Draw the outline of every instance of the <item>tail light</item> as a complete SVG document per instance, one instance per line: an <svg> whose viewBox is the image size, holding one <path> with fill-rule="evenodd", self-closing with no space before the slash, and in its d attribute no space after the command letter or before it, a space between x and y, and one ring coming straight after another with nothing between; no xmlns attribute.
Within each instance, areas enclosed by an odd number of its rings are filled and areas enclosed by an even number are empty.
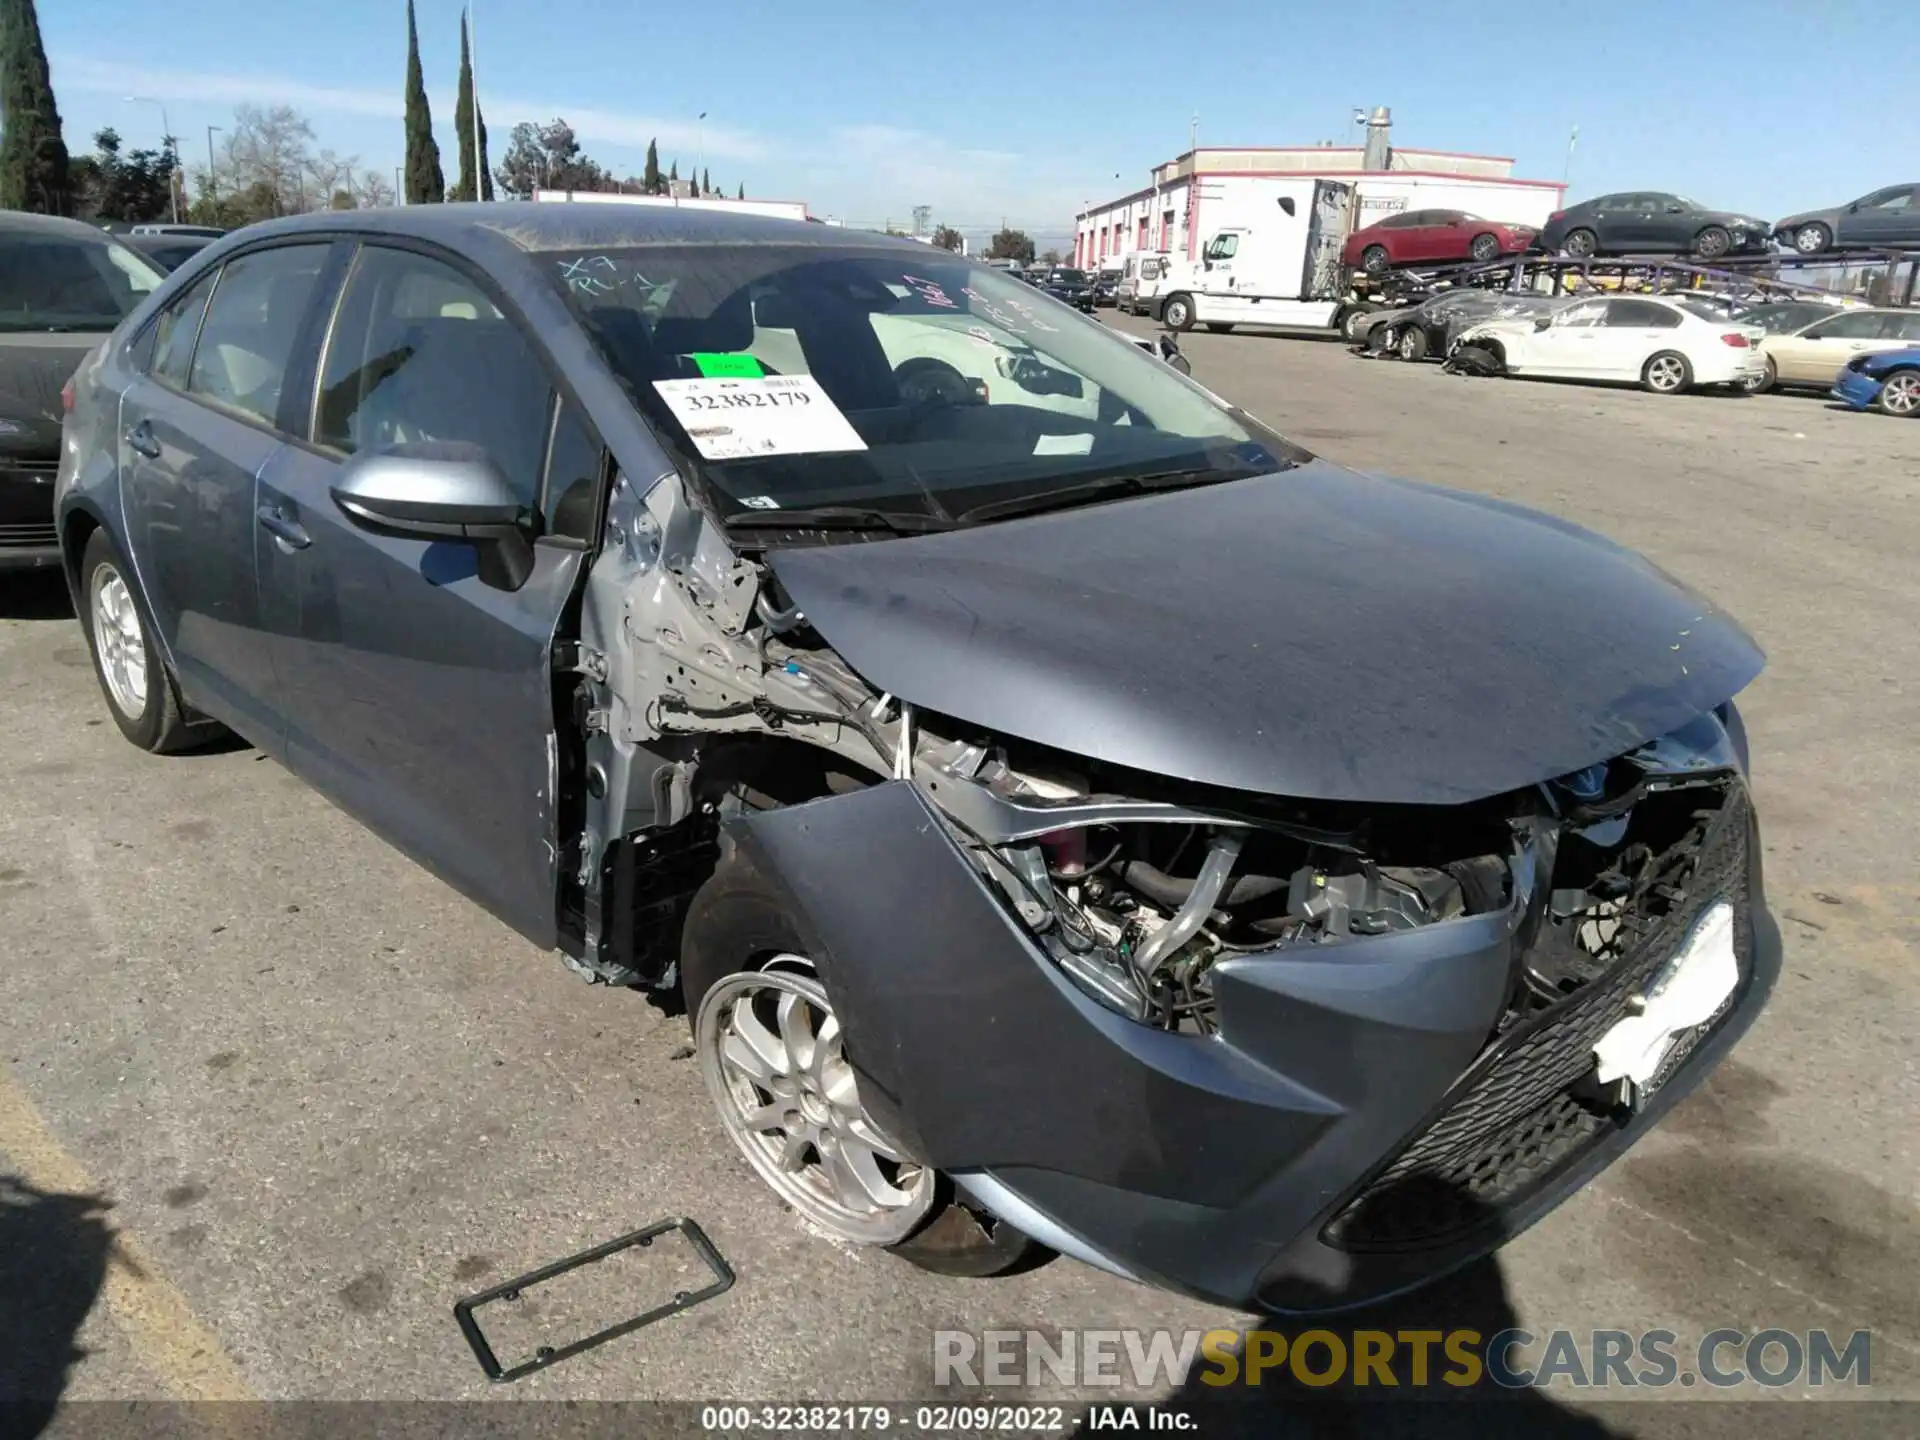
<svg viewBox="0 0 1920 1440"><path fill-rule="evenodd" d="M1750 342L1745 335L1737 333L1724 333L1720 337L1723 344L1733 348L1749 348Z"/></svg>
<svg viewBox="0 0 1920 1440"><path fill-rule="evenodd" d="M75 405L75 387L73 378L69 378L63 386L60 395L63 409L63 413L71 413Z"/></svg>

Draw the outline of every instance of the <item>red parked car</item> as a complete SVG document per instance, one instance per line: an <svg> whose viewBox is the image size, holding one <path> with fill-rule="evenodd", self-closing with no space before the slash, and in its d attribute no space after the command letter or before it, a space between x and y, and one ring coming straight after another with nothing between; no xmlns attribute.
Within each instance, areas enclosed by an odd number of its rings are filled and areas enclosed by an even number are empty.
<svg viewBox="0 0 1920 1440"><path fill-rule="evenodd" d="M1469 260L1492 261L1504 255L1523 253L1531 247L1537 233L1534 228L1491 221L1460 210L1422 210L1400 212L1354 232L1344 246L1343 260L1346 265L1375 275L1399 265Z"/></svg>

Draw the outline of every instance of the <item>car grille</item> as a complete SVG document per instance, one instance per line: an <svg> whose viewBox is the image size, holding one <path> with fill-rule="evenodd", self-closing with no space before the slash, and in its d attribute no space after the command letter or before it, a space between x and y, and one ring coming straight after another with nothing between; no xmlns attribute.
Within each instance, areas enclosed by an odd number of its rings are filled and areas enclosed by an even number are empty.
<svg viewBox="0 0 1920 1440"><path fill-rule="evenodd" d="M1658 1089L1727 1014L1747 987L1752 943L1747 903L1749 808L1742 785L1730 779L1670 793L1663 798L1696 807L1689 827L1642 872L1654 878L1628 896L1616 954L1595 960L1604 967L1580 988L1536 1012L1515 1017L1408 1143L1338 1210L1322 1234L1328 1243L1349 1251L1419 1250L1452 1244L1502 1223L1502 1218L1628 1118L1590 1090L1594 1042L1623 1017L1706 909L1719 898L1732 903L1741 983L1710 1021L1678 1036L1641 1098Z"/></svg>
<svg viewBox="0 0 1920 1440"><path fill-rule="evenodd" d="M0 549L41 547L55 544L58 538L55 525L49 521L45 523L0 523Z"/></svg>

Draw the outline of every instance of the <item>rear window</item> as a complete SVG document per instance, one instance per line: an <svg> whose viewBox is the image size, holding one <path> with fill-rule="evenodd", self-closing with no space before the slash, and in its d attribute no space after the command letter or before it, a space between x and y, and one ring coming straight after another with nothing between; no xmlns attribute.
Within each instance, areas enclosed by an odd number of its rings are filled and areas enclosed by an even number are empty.
<svg viewBox="0 0 1920 1440"><path fill-rule="evenodd" d="M107 331L113 329L163 281L161 271L122 244L113 241L42 233L0 231L0 331Z"/></svg>

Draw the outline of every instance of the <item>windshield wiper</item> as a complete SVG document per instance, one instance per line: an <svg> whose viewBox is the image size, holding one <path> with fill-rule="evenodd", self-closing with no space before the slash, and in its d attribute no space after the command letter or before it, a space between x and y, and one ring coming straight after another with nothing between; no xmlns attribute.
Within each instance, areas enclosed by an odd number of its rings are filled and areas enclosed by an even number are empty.
<svg viewBox="0 0 1920 1440"><path fill-rule="evenodd" d="M930 533L954 529L954 521L930 514L892 511L869 507L825 506L813 508L754 509L725 515L724 522L729 528L886 530L898 534Z"/></svg>
<svg viewBox="0 0 1920 1440"><path fill-rule="evenodd" d="M1059 488L992 501L958 512L956 519L969 524L1040 513L1119 496L1185 488L1198 488L1272 472L1260 469L1221 471L1208 468L1175 470L1145 474L1128 474L1105 476ZM1275 469L1290 468L1283 461Z"/></svg>

